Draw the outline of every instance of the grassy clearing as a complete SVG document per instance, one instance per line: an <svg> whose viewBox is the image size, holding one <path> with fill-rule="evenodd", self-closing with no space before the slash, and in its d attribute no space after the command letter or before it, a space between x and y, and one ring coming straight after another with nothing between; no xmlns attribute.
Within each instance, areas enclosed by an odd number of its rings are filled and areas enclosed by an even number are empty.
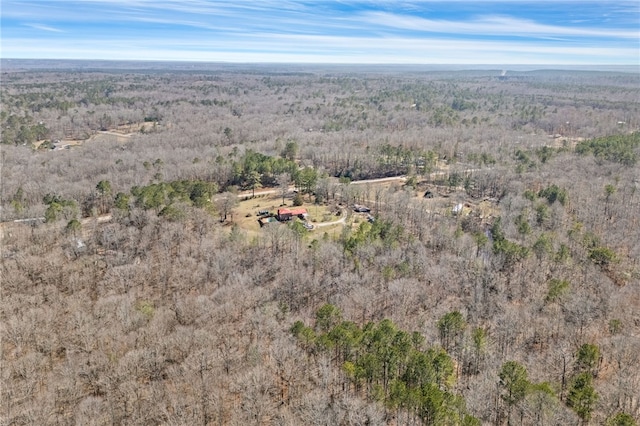
<svg viewBox="0 0 640 426"><path fill-rule="evenodd" d="M259 234L260 230L260 226L258 222L258 211L266 210L276 215L278 208L293 208L293 202L288 198L283 206L281 196L274 194L265 194L263 195L256 195L253 199L249 196L246 198L242 198L234 211L233 220L235 224L248 233L249 236L255 236ZM309 221L314 225L321 222L332 222L340 219L334 213L336 209L331 206L319 205L307 202L300 206L306 209L309 214ZM334 226L322 228L310 232L327 232L331 230L335 227L339 229L342 225L334 225Z"/></svg>

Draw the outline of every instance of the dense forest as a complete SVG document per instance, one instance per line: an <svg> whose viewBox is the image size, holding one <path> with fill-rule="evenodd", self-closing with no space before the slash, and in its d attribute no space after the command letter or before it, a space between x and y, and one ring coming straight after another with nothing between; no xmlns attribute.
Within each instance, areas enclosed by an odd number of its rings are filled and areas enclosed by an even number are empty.
<svg viewBox="0 0 640 426"><path fill-rule="evenodd" d="M105 67L39 63L4 67L1 77L1 353L0 420L7 425L58 424L503 425L637 425L640 420L640 77L637 73L582 71L422 70L418 69L235 65ZM278 223L275 208L301 206L310 216Z"/></svg>

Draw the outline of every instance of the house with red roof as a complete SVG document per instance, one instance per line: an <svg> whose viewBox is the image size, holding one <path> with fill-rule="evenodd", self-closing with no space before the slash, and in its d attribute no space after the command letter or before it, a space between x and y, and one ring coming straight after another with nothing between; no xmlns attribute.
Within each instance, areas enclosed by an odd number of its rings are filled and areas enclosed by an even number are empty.
<svg viewBox="0 0 640 426"><path fill-rule="evenodd" d="M308 213L305 208L296 208L290 209L286 208L282 208L277 210L277 219L280 221L287 221L291 219L297 215L300 219L305 219Z"/></svg>

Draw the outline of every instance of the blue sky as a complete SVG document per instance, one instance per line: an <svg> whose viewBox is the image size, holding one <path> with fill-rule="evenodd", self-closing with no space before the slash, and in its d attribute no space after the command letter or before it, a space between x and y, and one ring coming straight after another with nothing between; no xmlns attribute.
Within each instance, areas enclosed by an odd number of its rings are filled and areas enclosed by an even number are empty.
<svg viewBox="0 0 640 426"><path fill-rule="evenodd" d="M640 65L640 1L561 1L551 0L459 1L345 0L341 1L253 0L217 1L212 0L1 0L1 58L20 58L263 62L428 64Z"/></svg>

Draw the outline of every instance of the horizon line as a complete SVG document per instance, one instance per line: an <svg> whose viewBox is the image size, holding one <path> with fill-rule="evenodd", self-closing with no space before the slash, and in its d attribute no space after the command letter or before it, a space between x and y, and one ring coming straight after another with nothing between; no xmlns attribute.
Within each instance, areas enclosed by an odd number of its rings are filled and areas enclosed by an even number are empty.
<svg viewBox="0 0 640 426"><path fill-rule="evenodd" d="M457 68L472 67L497 67L502 70L508 67L542 67L546 68L555 67L562 69L563 67L576 68L633 68L640 73L640 65L632 63L625 64L615 63L608 64L596 63L589 64L581 63L466 63L431 63L409 62L404 63L374 62L347 62L273 61L227 61L173 59L124 59L102 58L13 58L0 58L0 62L25 62L29 61L42 62L46 61L65 62L84 62L135 63L153 63L198 64L203 65L207 64L224 65L288 65L311 66L369 66L378 67L382 66L391 67L413 66L418 67L453 67Z"/></svg>

